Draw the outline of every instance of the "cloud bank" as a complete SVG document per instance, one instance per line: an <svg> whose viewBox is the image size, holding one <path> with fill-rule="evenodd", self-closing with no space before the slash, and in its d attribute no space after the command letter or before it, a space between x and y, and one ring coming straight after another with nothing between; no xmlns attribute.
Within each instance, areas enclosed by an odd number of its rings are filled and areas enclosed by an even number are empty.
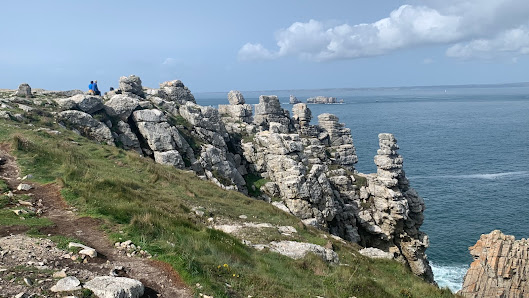
<svg viewBox="0 0 529 298"><path fill-rule="evenodd" d="M448 45L446 56L463 59L478 58L491 58L504 54L517 55L529 54L529 0L427 0L403 5L391 12L389 16L372 23L351 25L343 24L328 28L322 21L295 22L288 28L279 30L276 35L277 50L266 49L261 43L246 43L239 51L238 56L240 60L269 60L289 56L294 56L314 61L323 61L366 57L382 55L397 50L426 45Z"/></svg>

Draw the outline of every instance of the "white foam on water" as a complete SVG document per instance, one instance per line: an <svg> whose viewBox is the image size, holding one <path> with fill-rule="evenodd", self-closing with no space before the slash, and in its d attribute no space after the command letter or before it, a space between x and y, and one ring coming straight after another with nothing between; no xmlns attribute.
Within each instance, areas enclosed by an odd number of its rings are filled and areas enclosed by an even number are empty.
<svg viewBox="0 0 529 298"><path fill-rule="evenodd" d="M491 173L476 174L462 175L448 175L426 176L413 176L408 178L412 180L415 179L442 179L449 178L472 179L478 179L493 180L507 178L512 178L529 177L529 171L517 171L515 172Z"/></svg>
<svg viewBox="0 0 529 298"><path fill-rule="evenodd" d="M469 267L469 266L465 264L457 265L448 265L450 266L437 265L433 263L430 263L432 270L434 274L434 278L440 288L449 288L454 294L461 289L464 277Z"/></svg>

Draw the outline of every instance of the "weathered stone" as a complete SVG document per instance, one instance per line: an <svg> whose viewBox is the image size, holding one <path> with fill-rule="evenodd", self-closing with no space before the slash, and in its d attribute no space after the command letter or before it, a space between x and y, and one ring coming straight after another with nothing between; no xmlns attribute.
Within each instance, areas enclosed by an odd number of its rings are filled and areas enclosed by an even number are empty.
<svg viewBox="0 0 529 298"><path fill-rule="evenodd" d="M134 111L133 114L133 120L136 122L163 122L167 121L167 117L165 116L163 112L157 109L151 109L147 110L142 110Z"/></svg>
<svg viewBox="0 0 529 298"><path fill-rule="evenodd" d="M78 94L71 97L65 98L55 98L55 100L60 107L64 109L75 110L79 110L86 113L93 113L98 111L103 108L103 103L100 97L82 94Z"/></svg>
<svg viewBox="0 0 529 298"><path fill-rule="evenodd" d="M92 116L86 113L79 111L68 110L58 113L58 119L63 122L68 126L70 126L76 129L83 135L93 139L100 142L103 142L109 145L114 145L114 140L111 132L109 128L104 124L99 121L95 120Z"/></svg>
<svg viewBox="0 0 529 298"><path fill-rule="evenodd" d="M141 97L144 97L144 91L143 93L142 83L140 78L134 75L131 75L127 77L124 76L120 78L119 83L119 89L123 92L127 92L135 94Z"/></svg>
<svg viewBox="0 0 529 298"><path fill-rule="evenodd" d="M113 95L109 100L104 103L104 107L105 111L109 116L114 117L118 117L125 122L132 113L139 105L139 100L133 97L123 94Z"/></svg>
<svg viewBox="0 0 529 298"><path fill-rule="evenodd" d="M17 186L17 190L22 191L27 191L33 188L32 186L28 184L22 183Z"/></svg>
<svg viewBox="0 0 529 298"><path fill-rule="evenodd" d="M177 150L171 150L167 151L161 152L155 150L154 154L154 158L156 162L161 164L174 166L178 168L183 169L185 166L184 162L180 154Z"/></svg>
<svg viewBox="0 0 529 298"><path fill-rule="evenodd" d="M123 277L99 276L87 282L84 286L87 289L91 290L97 297L104 298L137 298L141 297L144 293L144 286L140 281L129 278Z"/></svg>
<svg viewBox="0 0 529 298"><path fill-rule="evenodd" d="M15 93L15 96L29 98L33 97L32 96L32 91L30 86L26 83L23 83L19 85L18 89Z"/></svg>
<svg viewBox="0 0 529 298"><path fill-rule="evenodd" d="M160 84L160 91L156 92L156 96L163 98L167 100L175 102L182 105L187 102L196 103L195 99L193 95L189 90L180 80L175 80L166 82Z"/></svg>
<svg viewBox="0 0 529 298"><path fill-rule="evenodd" d="M300 259L304 257L308 252L313 253L321 257L325 261L331 263L338 263L339 261L338 255L331 249L328 249L321 246L315 244L292 241L272 241L269 245L270 250L281 254L294 259Z"/></svg>
<svg viewBox="0 0 529 298"><path fill-rule="evenodd" d="M240 105L245 104L245 101L244 97L240 91L235 90L231 90L228 94L228 99L230 104L233 105Z"/></svg>
<svg viewBox="0 0 529 298"><path fill-rule="evenodd" d="M259 98L259 103L255 105L255 110L254 123L262 128L261 130L269 130L269 123L274 122L280 123L288 127L289 131L293 128L289 114L287 110L282 109L278 97L274 95L270 96L261 95Z"/></svg>
<svg viewBox="0 0 529 298"><path fill-rule="evenodd" d="M68 276L59 280L55 285L49 289L53 292L64 292L80 290L82 288L80 282L77 278L72 276Z"/></svg>
<svg viewBox="0 0 529 298"><path fill-rule="evenodd" d="M474 259L469 268L465 276L462 289L457 293L464 297L506 297L513 298L529 297L529 283L526 278L529 273L529 240L524 239L516 240L514 236L503 235L498 229L488 234L483 234L473 247L469 247L470 253Z"/></svg>

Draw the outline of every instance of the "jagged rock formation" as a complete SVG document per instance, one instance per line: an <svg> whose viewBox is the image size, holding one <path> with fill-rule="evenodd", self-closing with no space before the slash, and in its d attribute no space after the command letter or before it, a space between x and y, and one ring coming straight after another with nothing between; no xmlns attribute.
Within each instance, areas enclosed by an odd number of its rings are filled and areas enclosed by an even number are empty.
<svg viewBox="0 0 529 298"><path fill-rule="evenodd" d="M230 105L219 105L219 112L223 118L230 119L225 122L242 123L250 123L253 121L252 117L253 111L252 106L248 104L245 104L245 100L242 94L238 91L231 90L228 94L228 98ZM239 132L236 127L232 128L230 126L230 132Z"/></svg>
<svg viewBox="0 0 529 298"><path fill-rule="evenodd" d="M292 104L297 104L302 102L298 99L298 98L293 95L290 95L289 99L289 103Z"/></svg>
<svg viewBox="0 0 529 298"><path fill-rule="evenodd" d="M312 113L305 103L293 105L293 117L280 104L277 96L261 96L253 114L251 105L246 104L243 95L238 91L230 91L228 97L229 105L220 105L218 109L197 105L191 92L178 80L162 83L159 89L142 88L139 77L121 77L119 92L110 92L102 98L82 95L56 100L64 110L56 115L60 122L95 140L133 150L160 163L183 169L188 169L226 189L232 189L247 193L249 188L258 198L271 202L274 197L282 201L273 204L299 217L305 224L317 227L352 242L379 249L385 254L409 265L413 272L433 283L433 278L425 253L429 238L419 230L423 220L424 202L409 185L402 167L403 158L397 153L398 146L392 134L379 134L380 149L375 159L377 174L361 174L356 171L354 165L358 160L350 130L333 114L318 115L318 125L311 125ZM260 189L246 184L246 179L266 179Z"/></svg>
<svg viewBox="0 0 529 298"><path fill-rule="evenodd" d="M17 91L16 90L15 96L29 98L33 97L32 96L32 92L31 87L26 83L22 83L24 84L20 84Z"/></svg>
<svg viewBox="0 0 529 298"><path fill-rule="evenodd" d="M316 96L317 97L312 97L307 99L307 103L318 104L328 104L337 103L337 99L334 97Z"/></svg>
<svg viewBox="0 0 529 298"><path fill-rule="evenodd" d="M255 105L255 112L254 123L263 130L268 130L269 126L271 122L276 122L286 127L287 130L289 131L293 130L293 126L291 122L290 115L289 111L281 108L279 100L277 96L269 96L261 95L259 98L259 104Z"/></svg>
<svg viewBox="0 0 529 298"><path fill-rule="evenodd" d="M529 296L529 284L527 277L529 274L529 240L524 239L516 240L514 236L504 235L500 230L495 230L488 234L483 234L473 247L469 247L470 253L474 258L474 262L470 266L464 279L462 290L457 294L467 297L508 297L512 298L525 297Z"/></svg>

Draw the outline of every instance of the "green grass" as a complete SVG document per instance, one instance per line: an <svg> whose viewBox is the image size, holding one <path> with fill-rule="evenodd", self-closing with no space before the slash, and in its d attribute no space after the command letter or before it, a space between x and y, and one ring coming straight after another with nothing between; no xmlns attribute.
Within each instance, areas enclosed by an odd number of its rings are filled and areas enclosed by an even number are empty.
<svg viewBox="0 0 529 298"><path fill-rule="evenodd" d="M8 209L0 209L0 226L19 226L38 227L42 227L52 225L52 223L49 219L43 218L34 217L34 216L30 214L16 215L12 210Z"/></svg>
<svg viewBox="0 0 529 298"><path fill-rule="evenodd" d="M309 256L302 260L293 260L275 253L255 250L244 245L233 236L208 228L206 218L212 217L235 221L243 214L247 216L249 221L294 226L299 231L293 239L323 245L330 241L322 237L323 232L302 226L298 219L281 211L269 204L249 198L235 191L225 191L206 181L199 180L195 175L157 164L152 161L113 147L96 144L63 130L63 134L56 136L13 128L0 121L0 140L11 142L24 173L33 173L34 180L44 183L55 182L62 186L62 193L66 201L84 214L103 219L114 241L126 238L141 246L157 258L172 265L189 285L201 284L204 288L196 291L220 297L314 297L318 295L326 297L402 297L402 293L413 293L414 297L453 297L449 291L439 289L422 281L399 263L392 261L376 261L359 256L355 245L345 244L332 240L336 252L347 266L328 265L315 256ZM43 219L30 218L25 220L18 220L7 211L6 215L13 223L26 222L45 223ZM203 206L206 216L200 217L191 212L191 207ZM263 179L255 179L251 183L257 187L267 182ZM269 240L277 235L263 235L262 240ZM0 225L5 224L4 217L0 212Z"/></svg>

